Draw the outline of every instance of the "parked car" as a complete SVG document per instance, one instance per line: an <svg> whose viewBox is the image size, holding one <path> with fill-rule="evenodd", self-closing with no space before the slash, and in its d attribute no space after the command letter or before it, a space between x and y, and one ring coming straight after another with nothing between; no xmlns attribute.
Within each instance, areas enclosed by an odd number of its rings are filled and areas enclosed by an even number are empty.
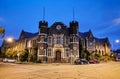
<svg viewBox="0 0 120 79"><path fill-rule="evenodd" d="M7 63L5 62L11 63L15 63L17 61L15 59L5 58L4 57L3 62Z"/></svg>
<svg viewBox="0 0 120 79"><path fill-rule="evenodd" d="M81 64L89 64L88 60L84 58L81 58L83 59L79 59L81 60Z"/></svg>
<svg viewBox="0 0 120 79"><path fill-rule="evenodd" d="M88 63L96 64L94 63L98 63L100 62L96 59L92 59L88 61L90 62Z"/></svg>
<svg viewBox="0 0 120 79"><path fill-rule="evenodd" d="M87 60L84 58L80 59L76 59L74 63L77 64L89 64L88 60Z"/></svg>

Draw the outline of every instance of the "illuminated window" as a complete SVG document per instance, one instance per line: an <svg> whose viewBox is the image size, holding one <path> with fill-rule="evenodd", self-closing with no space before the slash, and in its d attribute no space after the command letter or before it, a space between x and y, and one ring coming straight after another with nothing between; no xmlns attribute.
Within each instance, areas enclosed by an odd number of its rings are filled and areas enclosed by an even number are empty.
<svg viewBox="0 0 120 79"><path fill-rule="evenodd" d="M61 44L61 40L60 36L57 36L56 40L56 44Z"/></svg>
<svg viewBox="0 0 120 79"><path fill-rule="evenodd" d="M49 48L48 51L48 56L51 56L51 48Z"/></svg>
<svg viewBox="0 0 120 79"><path fill-rule="evenodd" d="M28 41L27 43L27 47L31 47L31 41ZM23 45L21 44L20 44L21 46Z"/></svg>

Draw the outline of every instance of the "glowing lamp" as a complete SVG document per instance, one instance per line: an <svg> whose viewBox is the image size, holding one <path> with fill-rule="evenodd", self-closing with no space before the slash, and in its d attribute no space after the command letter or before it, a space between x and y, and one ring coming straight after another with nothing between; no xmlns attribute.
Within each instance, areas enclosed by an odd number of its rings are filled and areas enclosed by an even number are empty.
<svg viewBox="0 0 120 79"><path fill-rule="evenodd" d="M117 43L119 43L120 41L120 40L119 41L118 39L114 41Z"/></svg>
<svg viewBox="0 0 120 79"><path fill-rule="evenodd" d="M13 38L9 37L8 39L7 37L7 42L12 43L13 42Z"/></svg>

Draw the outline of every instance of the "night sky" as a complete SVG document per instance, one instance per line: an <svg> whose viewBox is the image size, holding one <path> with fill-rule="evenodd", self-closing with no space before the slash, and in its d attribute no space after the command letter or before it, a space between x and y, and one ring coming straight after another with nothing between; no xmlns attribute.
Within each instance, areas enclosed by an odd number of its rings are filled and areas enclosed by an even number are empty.
<svg viewBox="0 0 120 79"><path fill-rule="evenodd" d="M6 34L4 38L5 39L9 37L14 37L12 38L18 39L20 35L22 29L29 32L33 32L33 33L38 31L38 22L41 20L43 20L43 7L45 7L45 20L48 21L50 27L54 22L58 22L58 21L62 22L66 25L69 26L69 22L73 20L73 8L74 6L75 20L79 22L79 31L81 32L85 32L89 30L90 28L92 31L94 36L100 38L108 37L110 41L113 48L115 49L120 48L120 43L115 43L116 38L117 39L120 40L120 0L0 0L0 26L4 26L5 30L6 30ZM0 42L1 44L3 39L1 39Z"/></svg>

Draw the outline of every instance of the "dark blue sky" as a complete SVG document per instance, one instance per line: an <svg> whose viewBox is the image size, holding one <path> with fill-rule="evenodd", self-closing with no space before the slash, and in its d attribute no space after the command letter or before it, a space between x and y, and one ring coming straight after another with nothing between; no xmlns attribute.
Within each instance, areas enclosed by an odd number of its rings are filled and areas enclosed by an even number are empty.
<svg viewBox="0 0 120 79"><path fill-rule="evenodd" d="M72 9L74 6L75 10L75 21L76 19L79 23L79 31L84 32L89 30L90 29L91 29L94 35L94 36L102 38L107 37L109 38L111 43L115 49L120 48L120 44L116 44L114 40L119 39L120 41L120 0L0 0L0 26L4 26L5 30L6 30L6 34L4 39L11 36L17 39L18 39L22 29L29 32L37 32L38 30L38 22L43 19L43 8L44 6L46 10L45 15L45 20L49 22L49 26L51 26L54 22L59 21L60 21L66 24L67 25L69 25L69 22L73 20L73 14ZM1 40L0 40L1 43L3 41Z"/></svg>

